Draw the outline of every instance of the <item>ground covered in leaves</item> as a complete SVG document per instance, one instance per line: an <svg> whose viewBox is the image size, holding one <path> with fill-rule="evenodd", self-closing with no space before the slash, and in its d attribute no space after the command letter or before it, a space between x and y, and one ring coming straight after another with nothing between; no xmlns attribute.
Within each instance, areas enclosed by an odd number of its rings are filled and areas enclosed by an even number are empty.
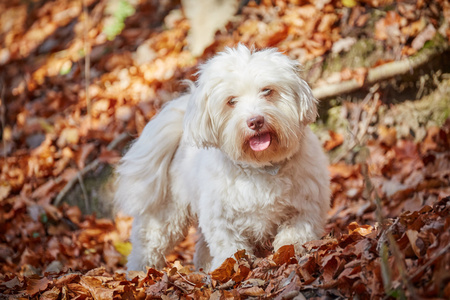
<svg viewBox="0 0 450 300"><path fill-rule="evenodd" d="M157 298L170 299L295 298L450 298L450 120L423 129L425 137L417 142L412 136L400 137L395 128L379 124L373 120L385 104L383 87L363 86L371 69L393 61L413 57L438 40L449 42L450 7L447 1L289 1L251 1L216 37L215 41L201 57L193 57L187 48L188 23L172 1L160 6L158 1L54 0L50 1L9 1L0 3L0 118L1 122L0 225L0 298L79 299L132 299ZM227 46L232 46L239 42L262 48L276 46L292 57L311 67L308 73L315 91L332 83L353 79L369 92L364 100L347 104L344 118L354 121L346 133L329 131L324 141L324 148L335 158L334 152L344 148L330 166L333 197L325 238L305 244L307 255L297 258L291 246L282 247L278 252L262 258L249 257L241 250L218 269L208 274L191 268L195 229L167 258L167 269L126 274L124 270L131 219L119 214L114 221L83 214L78 207L55 203L69 184L83 185L83 177L88 171L94 173L104 165L116 163L127 141L123 136L137 136L162 103L174 97L185 89L179 79L195 79L196 65ZM385 59L344 66L332 71L326 69L330 56L346 56L360 40L371 40L374 52L383 49ZM442 97L449 97L449 88L443 88Z"/></svg>

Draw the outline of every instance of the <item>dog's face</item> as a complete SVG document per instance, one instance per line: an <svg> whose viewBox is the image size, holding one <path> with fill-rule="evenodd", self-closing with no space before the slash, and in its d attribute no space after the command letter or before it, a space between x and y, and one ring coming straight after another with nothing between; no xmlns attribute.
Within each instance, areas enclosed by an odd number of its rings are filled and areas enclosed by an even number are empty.
<svg viewBox="0 0 450 300"><path fill-rule="evenodd" d="M301 143L304 126L315 120L317 112L316 103L309 87L298 75L298 63L272 49L255 52L249 50L244 45L240 45L235 49L228 49L214 57L200 68L198 80L190 98L185 118L185 130L187 139L198 146L219 148L233 160L260 167L283 161L295 153Z"/></svg>

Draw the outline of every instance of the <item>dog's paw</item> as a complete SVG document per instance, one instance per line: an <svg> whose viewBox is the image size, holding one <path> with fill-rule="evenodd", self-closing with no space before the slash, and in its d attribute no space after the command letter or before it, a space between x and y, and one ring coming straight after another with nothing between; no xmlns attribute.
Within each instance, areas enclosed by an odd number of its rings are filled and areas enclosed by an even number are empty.
<svg viewBox="0 0 450 300"><path fill-rule="evenodd" d="M282 246L289 245L293 245L295 250L295 253L298 255L303 256L307 251L303 246L303 244L301 244L298 242L285 242L285 244L281 243L278 245L274 245L274 252L277 252Z"/></svg>
<svg viewBox="0 0 450 300"><path fill-rule="evenodd" d="M166 266L166 263L164 257L160 256L159 255L148 259L143 259L142 257L135 255L134 256L132 251L132 254L129 255L127 265L127 270L130 271L146 271L147 267L154 268L158 270L160 270Z"/></svg>
<svg viewBox="0 0 450 300"><path fill-rule="evenodd" d="M274 250L275 252L279 250L282 246L289 245L293 245L296 253L298 255L302 255L306 254L307 250L303 247L303 244L315 238L305 238L304 236L294 235L278 235L273 243Z"/></svg>

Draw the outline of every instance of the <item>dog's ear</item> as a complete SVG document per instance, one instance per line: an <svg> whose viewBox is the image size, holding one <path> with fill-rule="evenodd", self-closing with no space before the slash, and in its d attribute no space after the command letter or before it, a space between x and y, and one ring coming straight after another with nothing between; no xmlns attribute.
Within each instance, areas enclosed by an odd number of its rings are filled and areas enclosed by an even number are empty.
<svg viewBox="0 0 450 300"><path fill-rule="evenodd" d="M319 101L313 96L312 91L307 83L301 78L300 73L298 66L296 66L294 71L296 75L296 84L294 88L294 92L298 98L299 110L299 118L301 123L306 124L313 123L318 115L318 110L317 106Z"/></svg>
<svg viewBox="0 0 450 300"><path fill-rule="evenodd" d="M208 89L203 85L195 87L191 85L191 93L185 115L184 120L184 139L190 144L195 145L198 147L217 147L218 142L217 139L217 135L212 118Z"/></svg>

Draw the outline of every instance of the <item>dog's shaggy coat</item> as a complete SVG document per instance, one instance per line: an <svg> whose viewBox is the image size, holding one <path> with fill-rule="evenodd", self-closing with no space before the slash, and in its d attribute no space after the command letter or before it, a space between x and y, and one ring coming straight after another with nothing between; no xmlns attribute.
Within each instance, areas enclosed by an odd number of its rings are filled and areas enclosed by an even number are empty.
<svg viewBox="0 0 450 300"><path fill-rule="evenodd" d="M127 263L128 270L143 270L147 266L159 268L165 266L165 255L184 238L190 225L197 221L199 238L196 244L195 266L207 270L214 269L239 249L246 249L250 254L260 245L271 243L275 250L284 245L293 244L299 253L303 252L302 244L322 236L330 197L329 176L327 169L327 159L316 136L312 133L307 125L315 120L317 113L317 102L307 84L298 76L298 63L273 49L253 51L240 44L236 49L227 48L200 67L198 80L192 85L190 93L168 103L147 125L140 136L123 158L117 170L118 175L116 201L124 212L134 217L131 239L133 247Z"/></svg>

